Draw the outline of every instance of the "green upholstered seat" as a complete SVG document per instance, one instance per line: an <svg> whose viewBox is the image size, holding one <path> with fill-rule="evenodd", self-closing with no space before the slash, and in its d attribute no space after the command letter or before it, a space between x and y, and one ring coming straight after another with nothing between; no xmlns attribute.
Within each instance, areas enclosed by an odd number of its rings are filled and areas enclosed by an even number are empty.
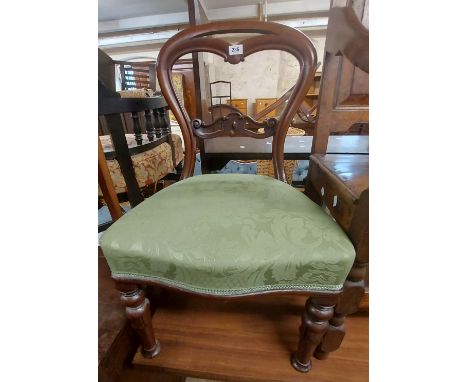
<svg viewBox="0 0 468 382"><path fill-rule="evenodd" d="M354 261L355 253L352 243L338 225L323 210L304 195L290 186L273 178L256 175L230 174L196 176L179 182L154 195L127 213L110 227L101 238L101 246L114 278L128 278L145 281L153 280L162 284L200 293L223 295L238 295L271 290L335 290L340 289Z"/></svg>

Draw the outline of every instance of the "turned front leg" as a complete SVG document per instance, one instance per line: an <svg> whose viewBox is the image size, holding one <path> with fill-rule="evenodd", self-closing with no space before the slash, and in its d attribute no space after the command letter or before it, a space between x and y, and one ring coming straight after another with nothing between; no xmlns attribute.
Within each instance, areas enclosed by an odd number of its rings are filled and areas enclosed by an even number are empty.
<svg viewBox="0 0 468 382"><path fill-rule="evenodd" d="M302 322L299 331L299 337L298 350L292 355L291 362L293 367L300 372L307 372L312 368L311 359L312 355L317 347L320 343L323 336L329 326L329 321L333 316L333 305L329 305L314 298L315 297L310 297L306 303L305 309L302 315Z"/></svg>
<svg viewBox="0 0 468 382"><path fill-rule="evenodd" d="M160 344L155 338L152 326L152 319L150 311L150 304L147 298L145 297L144 292L141 288L135 285L121 284L118 287L121 292L121 302L125 305L126 315L132 327L137 333L140 339L142 347L142 355L146 358L152 358L158 354L160 350Z"/></svg>

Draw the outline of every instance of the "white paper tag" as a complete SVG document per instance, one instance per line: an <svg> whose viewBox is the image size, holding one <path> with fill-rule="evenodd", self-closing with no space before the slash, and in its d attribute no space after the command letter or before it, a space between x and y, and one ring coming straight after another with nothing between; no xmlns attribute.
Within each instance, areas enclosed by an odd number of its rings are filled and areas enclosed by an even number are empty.
<svg viewBox="0 0 468 382"><path fill-rule="evenodd" d="M229 55L236 55L243 54L243 45L241 44L237 45L230 45L229 48Z"/></svg>

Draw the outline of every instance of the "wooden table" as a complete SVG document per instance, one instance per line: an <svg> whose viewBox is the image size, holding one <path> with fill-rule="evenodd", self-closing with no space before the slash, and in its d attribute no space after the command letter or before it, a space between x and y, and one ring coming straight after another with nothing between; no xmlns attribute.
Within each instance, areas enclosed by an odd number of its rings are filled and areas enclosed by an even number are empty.
<svg viewBox="0 0 468 382"><path fill-rule="evenodd" d="M335 311L344 316L357 311L363 297L368 297L365 293L368 289L368 255L369 217L368 213L369 203L369 155L315 154L310 156L309 171L305 186L305 193L315 202L320 205L326 205L332 216L349 236L356 250L356 258L352 269L345 283L344 294Z"/></svg>
<svg viewBox="0 0 468 382"><path fill-rule="evenodd" d="M311 160L320 168L320 171L325 171L337 177L351 195L356 199L358 199L363 191L369 188L369 155L354 155L332 154L316 154L311 156Z"/></svg>
<svg viewBox="0 0 468 382"><path fill-rule="evenodd" d="M202 158L202 163L207 171L218 170L225 166L228 161L233 159L246 160L272 159L272 137L265 139L255 139L243 137L219 137L204 141L204 148L205 152ZM330 136L328 144L328 154L369 154L369 137L362 135L357 136L347 135L345 136ZM313 140L313 136L287 136L285 141L284 152L284 157L288 160L308 160L310 155Z"/></svg>
<svg viewBox="0 0 468 382"><path fill-rule="evenodd" d="M246 382L362 382L368 381L368 317L362 315L349 317L346 322L348 332L341 347L324 361L314 359L311 373L302 374L293 369L289 359L291 354L296 348L300 317L307 296L287 295L260 296L220 301L220 300L179 294L167 291L153 317L153 326L155 334L161 344L161 352L152 359L143 358L140 352L136 352L133 363L136 367L145 367L152 371L159 371L192 377L221 381Z"/></svg>

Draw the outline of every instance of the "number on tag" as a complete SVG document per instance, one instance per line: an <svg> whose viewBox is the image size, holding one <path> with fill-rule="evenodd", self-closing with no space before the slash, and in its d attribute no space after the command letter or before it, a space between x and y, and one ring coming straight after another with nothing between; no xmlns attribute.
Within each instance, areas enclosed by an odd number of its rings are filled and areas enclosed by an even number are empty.
<svg viewBox="0 0 468 382"><path fill-rule="evenodd" d="M237 45L230 45L229 48L229 55L236 55L243 54L243 45L241 44Z"/></svg>

